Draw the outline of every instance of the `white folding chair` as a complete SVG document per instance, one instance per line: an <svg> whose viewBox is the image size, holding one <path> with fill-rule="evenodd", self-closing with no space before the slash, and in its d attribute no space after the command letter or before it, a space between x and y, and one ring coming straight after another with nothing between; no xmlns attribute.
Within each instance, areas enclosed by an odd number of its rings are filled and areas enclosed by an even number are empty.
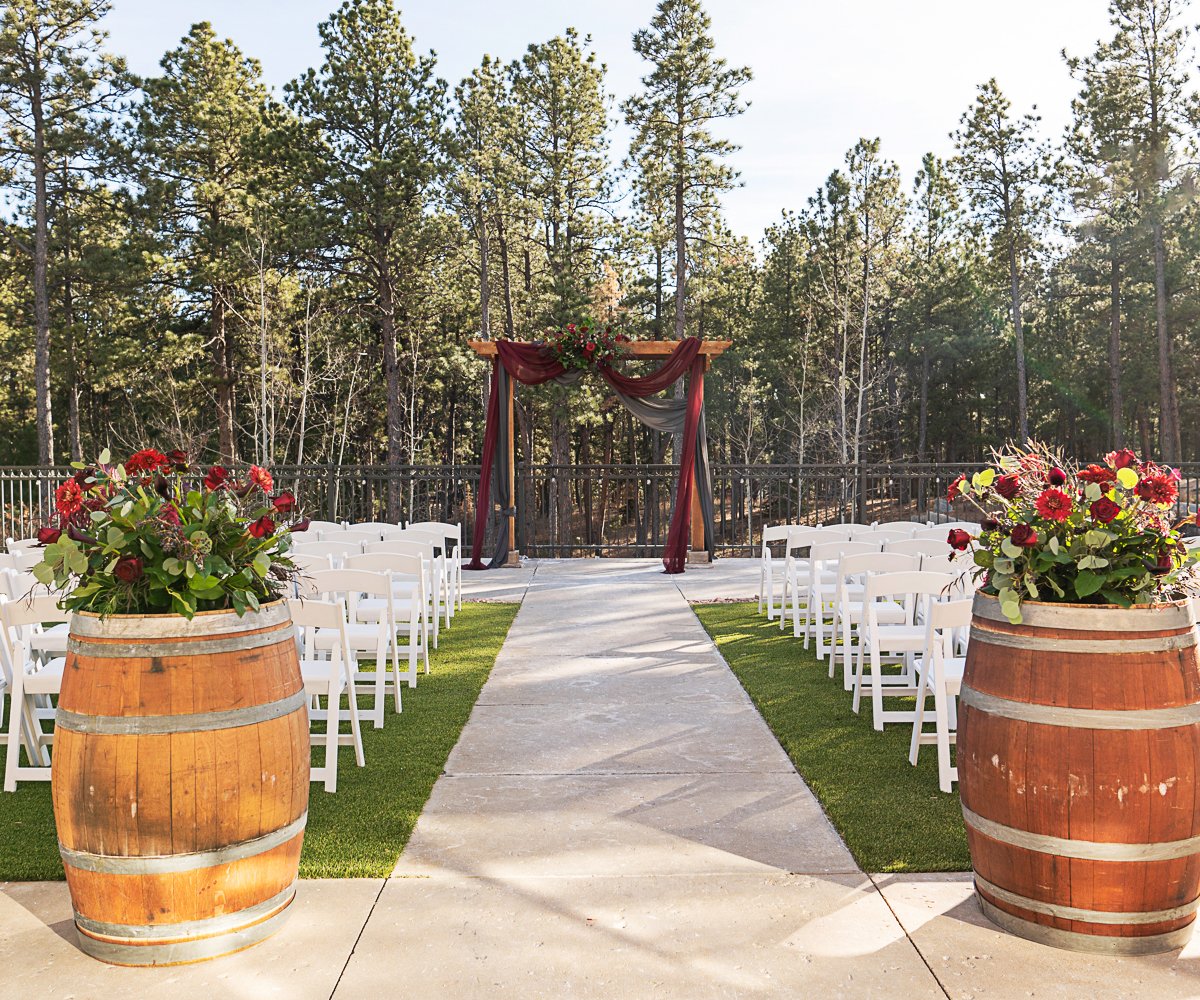
<svg viewBox="0 0 1200 1000"><path fill-rule="evenodd" d="M416 685L418 661L423 659L426 675L430 672L430 645L429 604L426 595L426 581L429 575L429 566L419 555L388 551L371 553L347 558L346 568L390 574L392 583L392 605L397 643L403 636L407 644L401 648L408 658L408 669L401 672L411 688ZM383 602L376 598L364 598L357 604L357 615L362 621L371 622L384 613Z"/></svg>
<svg viewBox="0 0 1200 1000"><path fill-rule="evenodd" d="M346 607L346 624L340 634L318 629L312 637L312 648L324 653L343 640L347 642L354 657L353 683L355 696L374 697L367 715L376 729L383 728L388 688L393 691L396 712L402 711L396 616L391 573L357 569L313 570L308 577L297 581L300 597L317 597L326 601L341 601ZM367 599L377 603L378 612L369 619L359 613L360 604ZM360 659L374 659L376 669L367 672L359 668ZM388 681L389 660L393 679Z"/></svg>
<svg viewBox="0 0 1200 1000"><path fill-rule="evenodd" d="M834 639L833 635L828 647L825 642L825 619L827 611L832 617L832 606L837 590L837 563L842 556L881 552L882 542L830 541L810 546L808 594L805 611L804 648L808 648L810 636L814 638L817 658L823 659L828 655ZM848 585L848 591L856 595L861 594L861 585Z"/></svg>
<svg viewBox="0 0 1200 1000"><path fill-rule="evenodd" d="M854 679L853 711L858 714L869 665L873 722L874 729L882 731L886 722L912 723L916 712L909 710L884 710L883 697L914 697L917 693L917 681L913 660L924 649L925 627L917 622L918 606L941 594L953 579L945 574L919 571L868 574L863 597L865 608L860 634ZM904 621L882 623L877 613L877 605L884 600L903 606ZM884 674L882 669L884 657L900 664L899 673Z"/></svg>
<svg viewBox="0 0 1200 1000"><path fill-rule="evenodd" d="M43 560L44 552L41 547L26 547L16 549L12 554L14 569L18 572L26 572L30 571Z"/></svg>
<svg viewBox="0 0 1200 1000"><path fill-rule="evenodd" d="M932 601L927 608L925 646L921 658L916 662L918 690L909 757L911 765L917 765L920 745L936 744L940 790L951 793L953 782L958 780L957 767L951 765L950 746L956 742L957 716L954 699L960 694L965 666L965 655L956 655L956 641L958 634L970 628L973 598L949 601ZM924 727L927 697L932 694L934 701L935 733L924 733Z"/></svg>
<svg viewBox="0 0 1200 1000"><path fill-rule="evenodd" d="M378 542L368 543L365 547L367 554L400 554L419 557L423 560L423 591L429 603L429 620L432 648L436 650L439 646L441 616L445 613L447 624L449 620L445 590L446 584L444 568L445 562L436 552L437 544L433 539L418 532L411 534L407 532L401 537L394 537Z"/></svg>
<svg viewBox="0 0 1200 1000"><path fill-rule="evenodd" d="M759 560L760 580L758 603L758 613L762 614L765 603L768 620L775 620L775 599L776 559L771 548L772 544L784 543L783 560L787 557L787 543L793 528L801 526L788 524L764 526L763 530Z"/></svg>
<svg viewBox="0 0 1200 1000"><path fill-rule="evenodd" d="M59 608L57 595L43 595L26 599L5 601L0 607L0 633L0 669L9 692L9 703L4 791L15 791L19 780L50 780L51 770L48 748L54 741L53 725L54 711L51 698L60 692L65 658L41 659L31 652L30 641L42 628L43 622L67 622L68 614ZM22 743L26 748L28 764L21 765L19 754ZM48 732L42 727L47 720L52 723Z"/></svg>
<svg viewBox="0 0 1200 1000"><path fill-rule="evenodd" d="M40 543L37 537L17 539L9 536L6 540L6 546L9 553L15 553L21 550L38 546Z"/></svg>
<svg viewBox="0 0 1200 1000"><path fill-rule="evenodd" d="M446 522L428 521L424 522L411 522L407 528L440 533L443 539L448 543L453 543L452 549L448 544L444 549L451 576L452 586L451 593L455 608L461 609L463 601L462 596L462 525Z"/></svg>
<svg viewBox="0 0 1200 1000"><path fill-rule="evenodd" d="M862 597L864 580L869 573L903 572L920 569L920 557L895 553L870 552L861 554L843 554L838 561L836 573L836 589L833 606L832 642L829 660L829 677L833 677L839 659L843 667L843 686L847 692L853 688L852 670L854 645L853 641L863 620L864 606ZM904 608L893 602L880 602L875 611L880 622L899 623L904 621ZM841 646L836 644L840 632Z"/></svg>
<svg viewBox="0 0 1200 1000"><path fill-rule="evenodd" d="M292 551L288 553L288 557L301 571L306 573L312 571L327 570L335 568L332 555L309 553L297 550L293 547Z"/></svg>
<svg viewBox="0 0 1200 1000"><path fill-rule="evenodd" d="M898 552L911 555L923 556L927 555L935 557L944 556L948 549L945 539L938 540L930 538L909 538L909 539L885 542L883 552Z"/></svg>
<svg viewBox="0 0 1200 1000"><path fill-rule="evenodd" d="M781 632L785 627L787 618L786 609L789 599L791 600L791 614L794 637L800 637L799 620L800 601L807 601L811 570L811 561L808 555L800 555L802 551L818 544L839 541L849 541L850 530L846 528L817 528L797 525L789 534L786 547L780 621L779 625ZM834 580L830 572L829 581Z"/></svg>
<svg viewBox="0 0 1200 1000"><path fill-rule="evenodd" d="M361 768L365 763L353 678L355 666L346 631L346 610L345 603L293 598L288 601L292 619L299 629L300 663L305 692L310 701L310 746L325 746L324 765L311 768L310 781L323 781L326 792L337 792L338 750L344 745L353 746L357 765ZM316 637L322 633L335 635L337 639L323 650L316 649ZM313 732L311 722L325 719L325 732ZM342 733L340 724L344 714L349 720L351 733ZM343 713L341 706L343 691L346 695L347 707ZM320 708L321 698L325 698L325 709Z"/></svg>
<svg viewBox="0 0 1200 1000"><path fill-rule="evenodd" d="M400 534L390 536L388 541L419 541L430 545L429 556L437 584L435 593L439 613L443 616L445 626L449 628L454 610L453 603L453 582L447 543L440 530L410 526Z"/></svg>
<svg viewBox="0 0 1200 1000"><path fill-rule="evenodd" d="M339 522L324 520L318 520L310 519L308 530L305 534L313 534L315 539L324 534L341 532L345 527Z"/></svg>
<svg viewBox="0 0 1200 1000"><path fill-rule="evenodd" d="M872 528L864 531L856 531L851 538L855 541L878 541L881 545L904 540L910 540L913 536L913 529L896 529Z"/></svg>

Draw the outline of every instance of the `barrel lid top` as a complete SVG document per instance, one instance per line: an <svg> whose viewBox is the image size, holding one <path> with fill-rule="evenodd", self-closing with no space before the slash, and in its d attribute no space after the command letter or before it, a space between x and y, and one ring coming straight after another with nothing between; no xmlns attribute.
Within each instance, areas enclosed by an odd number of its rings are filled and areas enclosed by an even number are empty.
<svg viewBox="0 0 1200 1000"><path fill-rule="evenodd" d="M290 613L286 601L281 600L263 604L258 612L250 611L240 617L233 610L200 611L190 620L179 614L110 615L103 618L93 612L76 612L71 615L70 634L79 637L112 638L180 638L210 636L216 633L252 631L290 621Z"/></svg>
<svg viewBox="0 0 1200 1000"><path fill-rule="evenodd" d="M1191 600L1183 599L1155 604L1135 605L1127 609L1115 604L1086 604L1047 602L1027 600L1021 603L1022 624L1026 626L1094 631L1157 630L1193 627L1197 621ZM978 618L1009 624L1009 620L1002 611L997 597L977 591L974 598L973 613Z"/></svg>

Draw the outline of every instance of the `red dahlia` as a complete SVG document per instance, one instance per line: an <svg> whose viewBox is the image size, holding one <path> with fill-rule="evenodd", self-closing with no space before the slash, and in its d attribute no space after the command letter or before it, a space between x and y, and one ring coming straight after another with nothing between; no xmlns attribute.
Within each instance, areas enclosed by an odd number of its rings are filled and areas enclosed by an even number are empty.
<svg viewBox="0 0 1200 1000"><path fill-rule="evenodd" d="M123 464L127 474L134 475L151 473L161 469L170 469L171 464L166 455L152 448L148 448L137 451Z"/></svg>
<svg viewBox="0 0 1200 1000"><path fill-rule="evenodd" d="M1167 474L1159 473L1142 478L1134 489L1138 496L1147 501L1156 504L1167 505L1174 502L1178 495L1178 489L1172 477Z"/></svg>
<svg viewBox="0 0 1200 1000"><path fill-rule="evenodd" d="M260 467L252 465L249 470L248 477L251 483L257 486L265 493L269 493L273 488L273 478L270 472Z"/></svg>
<svg viewBox="0 0 1200 1000"><path fill-rule="evenodd" d="M1073 502L1067 494L1056 488L1047 488L1035 499L1035 506L1039 514L1048 520L1064 521L1071 515L1073 508Z"/></svg>
<svg viewBox="0 0 1200 1000"><path fill-rule="evenodd" d="M1091 464L1078 472L1077 477L1080 481L1087 483L1094 483L1103 487L1115 482L1116 478L1115 472L1110 468L1096 464Z"/></svg>
<svg viewBox="0 0 1200 1000"><path fill-rule="evenodd" d="M55 494L57 511L65 517L69 517L79 511L83 505L83 493L79 484L73 478L61 484L57 489Z"/></svg>

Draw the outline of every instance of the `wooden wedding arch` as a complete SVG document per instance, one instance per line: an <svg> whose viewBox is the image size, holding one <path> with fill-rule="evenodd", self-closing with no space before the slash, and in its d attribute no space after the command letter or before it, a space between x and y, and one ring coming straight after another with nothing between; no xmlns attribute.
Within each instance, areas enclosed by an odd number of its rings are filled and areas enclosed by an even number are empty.
<svg viewBox="0 0 1200 1000"><path fill-rule="evenodd" d="M507 440L500 442L500 446L507 449L508 460L509 496L513 498L513 504L507 517L508 524L509 558L507 565L516 565L519 559L519 553L516 548L516 519L515 506L516 490L514 412L515 387L514 380L508 379L506 399L501 402L507 409ZM692 491L690 530L691 559L707 558L699 498L700 492L698 487ZM628 346L630 356L636 359L667 358L679 347L679 340L655 340L651 341L633 341ZM704 371L708 371L714 358L718 357L732 346L732 340L706 340L701 342L699 353L704 359ZM498 355L497 341L472 340L467 343L477 355L491 363ZM494 504L494 509L499 512L500 504Z"/></svg>

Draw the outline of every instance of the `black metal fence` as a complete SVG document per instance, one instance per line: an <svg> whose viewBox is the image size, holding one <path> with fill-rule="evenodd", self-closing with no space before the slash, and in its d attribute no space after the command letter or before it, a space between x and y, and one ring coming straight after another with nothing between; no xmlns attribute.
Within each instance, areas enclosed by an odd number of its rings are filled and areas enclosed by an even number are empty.
<svg viewBox="0 0 1200 1000"><path fill-rule="evenodd" d="M713 465L716 549L719 555L750 555L757 549L763 525L783 523L831 523L839 521L947 520L946 487L963 470L959 465L866 463L857 465ZM671 465L537 465L517 467L517 541L520 551L534 557L610 556L660 556L668 527L677 472ZM274 467L277 489L293 489L304 511L314 518L355 521L385 519L391 509L397 519L461 522L469 546L474 522L479 466L356 466L312 465ZM29 537L52 517L55 487L72 472L68 468L0 467L0 524L4 537ZM1177 515L1195 512L1200 499L1200 462L1184 466Z"/></svg>

